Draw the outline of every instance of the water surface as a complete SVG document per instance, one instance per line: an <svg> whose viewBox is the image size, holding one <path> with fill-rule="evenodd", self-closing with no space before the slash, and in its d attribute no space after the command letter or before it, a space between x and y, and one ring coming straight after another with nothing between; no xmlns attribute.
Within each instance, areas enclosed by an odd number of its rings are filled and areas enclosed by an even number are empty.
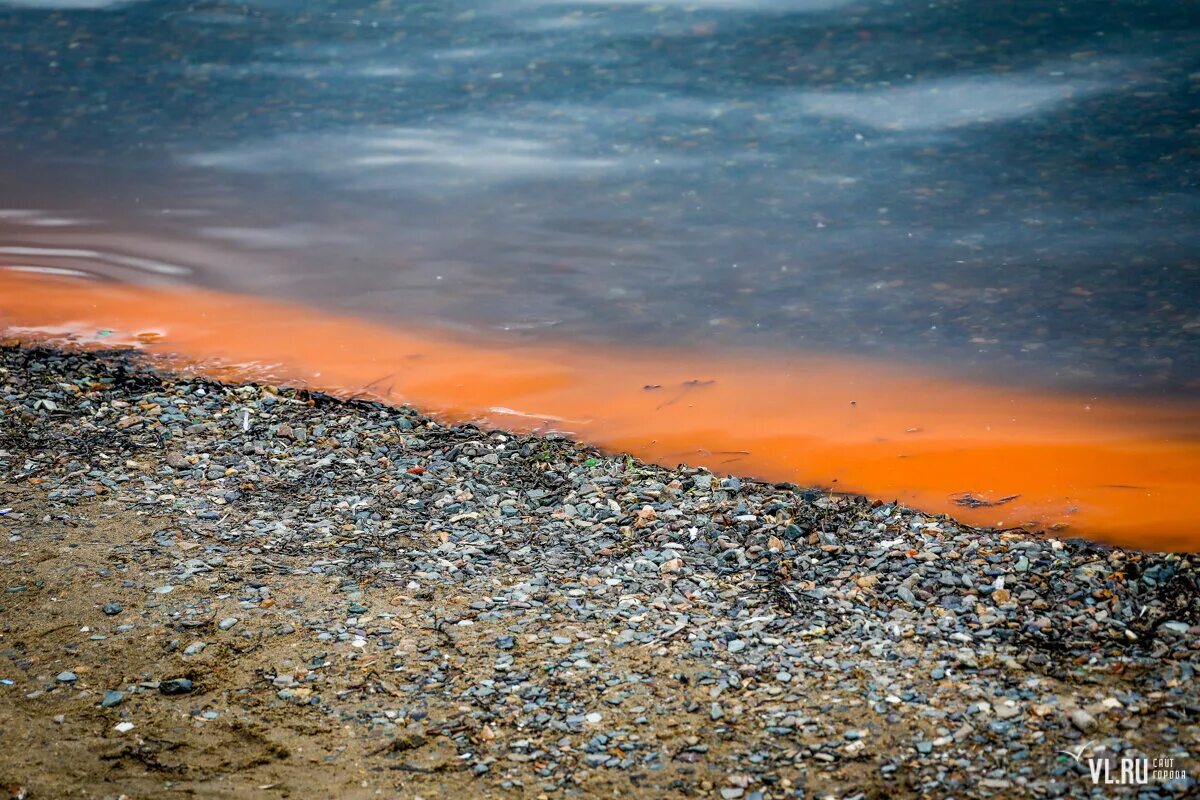
<svg viewBox="0 0 1200 800"><path fill-rule="evenodd" d="M151 289L0 271L0 323L25 344L47 341L85 347L138 346L158 365L237 383L252 380L330 390L345 398L414 403L445 421L478 422L515 431L567 435L669 465L688 463L715 471L791 481L829 493L869 491L881 501L896 499L929 511L948 512L971 524L1082 535L1146 549L1195 550L1199 545L1194 510L1200 472L1200 415L1194 402L1084 402L1069 393L1058 395L967 383L945 374L858 358L794 354L765 359L746 349L707 349L700 354L651 347L600 348L565 344L518 347L429 329L379 325L308 308L198 290Z"/></svg>
<svg viewBox="0 0 1200 800"><path fill-rule="evenodd" d="M714 342L842 351L949 363L975 374L1097 388L1180 389L1200 378L1197 155L1200 19L1192 4L1175 2L907 2L903 0L700 0L656 3L475 0L448 3L263 0L245 3L8 0L0 3L0 236L5 244L48 248L8 253L31 265L64 266L122 280L166 281L283 297L399 323L418 318L493 333L699 347ZM62 254L66 248L146 258L177 269Z"/></svg>

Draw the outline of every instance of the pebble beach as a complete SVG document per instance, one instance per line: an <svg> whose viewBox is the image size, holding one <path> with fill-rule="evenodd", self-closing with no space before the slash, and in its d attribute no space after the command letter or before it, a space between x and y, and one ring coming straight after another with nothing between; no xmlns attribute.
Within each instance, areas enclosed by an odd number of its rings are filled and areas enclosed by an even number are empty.
<svg viewBox="0 0 1200 800"><path fill-rule="evenodd" d="M1142 552L1012 530L977 529L887 501L756 481L692 465L664 468L557 438L439 423L418 411L271 385L227 385L159 369L128 351L78 352L5 345L0 351L0 627L0 782L10 797L496 797L774 798L1195 796L1200 730L1200 572L1195 554ZM1092 766L1144 756L1163 769L1144 784L1105 783Z"/></svg>

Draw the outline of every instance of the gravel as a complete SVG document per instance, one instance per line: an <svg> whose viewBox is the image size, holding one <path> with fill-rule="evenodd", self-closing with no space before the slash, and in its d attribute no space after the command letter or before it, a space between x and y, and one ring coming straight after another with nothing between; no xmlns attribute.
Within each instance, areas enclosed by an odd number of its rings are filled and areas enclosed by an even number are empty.
<svg viewBox="0 0 1200 800"><path fill-rule="evenodd" d="M30 658L10 643L3 663L25 703L93 691L95 675L62 670L133 637L158 660L90 701L145 728L158 719L151 694L184 695L197 725L273 719L272 742L312 742L315 730L348 731L347 746L390 788L475 795L792 797L873 795L1101 797L1126 789L1092 784L1085 764L1062 754L1090 742L1091 752L1169 758L1196 775L1200 612L1195 555L1133 552L1085 542L976 529L892 503L714 474L700 467L661 468L564 440L446 425L416 412L271 386L231 385L157 372L127 353L81 354L7 347L0 351L0 479L16 493L3 517L5 600L13 608L41 590L27 579L29 547L65 536L96 512L144 521L145 538L112 544L113 560L88 574L103 591L74 621L81 644ZM1189 777L1140 787L1142 797L1181 796L1197 788Z"/></svg>

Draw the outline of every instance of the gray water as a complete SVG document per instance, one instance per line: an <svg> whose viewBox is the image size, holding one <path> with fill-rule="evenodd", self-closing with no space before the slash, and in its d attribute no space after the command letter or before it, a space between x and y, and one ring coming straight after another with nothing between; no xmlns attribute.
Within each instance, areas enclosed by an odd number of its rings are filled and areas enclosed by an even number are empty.
<svg viewBox="0 0 1200 800"><path fill-rule="evenodd" d="M1194 390L1200 383L1200 13L1188 2L908 2L904 0L474 1L447 3L268 0L245 3L0 0L0 263L115 280L202 286L308 302L398 324L431 321L496 337L662 344L701 350L726 345L873 355L1005 380L1157 393Z"/></svg>

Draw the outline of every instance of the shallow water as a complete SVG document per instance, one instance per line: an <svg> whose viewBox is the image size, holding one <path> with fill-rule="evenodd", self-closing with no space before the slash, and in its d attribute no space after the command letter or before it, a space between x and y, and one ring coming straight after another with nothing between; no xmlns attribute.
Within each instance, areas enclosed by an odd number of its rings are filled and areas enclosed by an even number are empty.
<svg viewBox="0 0 1200 800"><path fill-rule="evenodd" d="M843 492L868 492L984 526L1050 530L1152 549L1196 550L1195 501L1200 464L1200 415L1194 402L1087 401L1071 393L1055 395L964 382L947 375L858 358L723 349L696 355L649 347L602 348L573 345L511 346L414 327L402 329L262 300L195 290L143 289L0 271L0 322L27 343L49 340L79 346L137 346L172 369L194 370L225 381L255 380L333 390L341 396L414 403L446 420L480 422L513 430L565 434L662 463L704 465L721 474L747 474Z"/></svg>
<svg viewBox="0 0 1200 800"><path fill-rule="evenodd" d="M778 432L783 461L731 463L729 468L905 497L987 522L1057 522L1105 536L1104 512L1121 508L1122 525L1160 520L1160 496L1070 511L1099 482L1161 489L1149 456L1127 481L1067 470L1037 504L1006 503L1006 520L953 505L953 493L1032 496L1021 467L991 478L959 467L1001 456L970 436L924 476L881 468L846 479L855 458L826 463L812 453L848 441L824 434L829 419L802 395L809 384L845 387L836 403L871 400L922 418L903 427L927 427L929 415L967 414L964 431L1007 401L1061 409L1047 417L1079 433L1065 408L1120 408L1105 424L1069 441L1106 441L1122 425L1194 449L1195 391L1200 385L1200 139L1200 13L1180 2L985 3L884 0L698 0L660 3L487 0L447 3L257 1L246 3L0 0L0 267L16 276L45 273L82 281L215 290L251 298L297 302L289 337L311 340L314 320L361 321L375 337L370 358L388 361L388 337L419 329L421 342L441 341L448 329L477 346L454 351L481 382L494 378L496 344L521 362L552 352L577 361L555 380L575 382L568 411L598 418L614 407L641 418L589 428L589 438L666 459L704 449L722 425L720 450L755 450ZM612 376L626 357L638 362L646 383L714 379L745 393L793 392L769 410L743 404L737 391L676 431L593 376ZM115 307L68 319L67 284L11 279L0 311L38 328L112 329L128 310ZM186 355L195 360L251 356L232 328ZM338 366L303 359L333 352L309 340L287 374L319 383ZM490 413L444 388L398 397L478 416ZM1044 420L1020 433L1029 447L1041 436L1044 464L1063 439ZM646 451L652 424L675 439L670 451ZM788 362L809 371L802 383L771 383ZM1180 507L1168 535L1175 547L1189 526ZM847 422L857 443L885 433ZM1126 459L1108 451L1099 467L1119 473ZM151 315L127 320L131 329L172 321ZM190 303L224 303L223 295L196 293ZM173 340L195 342L176 319Z"/></svg>

